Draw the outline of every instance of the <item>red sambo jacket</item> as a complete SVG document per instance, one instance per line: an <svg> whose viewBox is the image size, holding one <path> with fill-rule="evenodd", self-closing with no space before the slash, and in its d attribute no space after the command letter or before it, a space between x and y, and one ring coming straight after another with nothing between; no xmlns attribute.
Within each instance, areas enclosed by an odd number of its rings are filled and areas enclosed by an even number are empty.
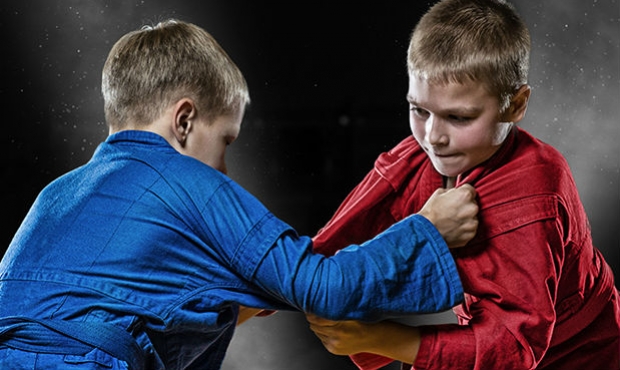
<svg viewBox="0 0 620 370"><path fill-rule="evenodd" d="M423 326L421 344L414 369L619 369L620 331L620 309L612 272L598 250L593 247L588 222L568 165L558 151L516 127L498 152L489 160L459 177L456 185L469 183L476 187L480 209L478 234L467 246L452 251L465 289L465 302L454 309L460 324ZM442 178L413 137L408 137L391 150L379 156L374 168L348 196L330 221L314 238L315 250L324 254L332 254L346 245L363 242L409 214L419 211L431 194L442 185ZM377 369L393 360L369 354L359 354L351 357L361 369Z"/></svg>

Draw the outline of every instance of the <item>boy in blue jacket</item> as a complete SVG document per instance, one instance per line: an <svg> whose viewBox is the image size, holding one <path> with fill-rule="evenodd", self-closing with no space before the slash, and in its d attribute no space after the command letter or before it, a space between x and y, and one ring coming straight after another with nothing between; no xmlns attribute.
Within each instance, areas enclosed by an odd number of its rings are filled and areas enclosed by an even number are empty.
<svg viewBox="0 0 620 370"><path fill-rule="evenodd" d="M58 178L41 192L12 241L0 265L0 368L111 369L219 369L242 310L267 309L301 310L335 320L351 319L377 320L408 313L436 311L454 306L464 298L461 284L449 248L463 245L473 237L477 229L475 192L471 186L437 193L418 214L412 215L367 243L350 246L331 258L313 254L311 237L300 236L226 175L225 150L237 138L249 94L244 77L217 42L204 30L192 24L172 20L126 34L113 47L104 66L102 84L109 134L88 163Z"/></svg>

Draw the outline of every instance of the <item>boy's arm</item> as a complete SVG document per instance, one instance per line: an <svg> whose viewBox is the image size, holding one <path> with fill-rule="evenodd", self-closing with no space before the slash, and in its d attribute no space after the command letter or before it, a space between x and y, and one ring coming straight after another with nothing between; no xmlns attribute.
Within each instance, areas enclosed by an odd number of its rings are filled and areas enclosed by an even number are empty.
<svg viewBox="0 0 620 370"><path fill-rule="evenodd" d="M547 244L562 245L562 232L556 221L547 219L538 221L497 236L481 245L461 250L461 267L467 272L464 277L472 294L482 298L473 298L468 307L468 313L473 318L465 325L452 324L424 326L410 331L401 324L383 322L371 325L347 321L340 323L323 320L313 323L310 318L311 325L328 350L351 355L361 369L378 369L394 360L415 363L415 369L470 369L483 364L492 368L502 368L509 364L523 369L535 367L548 348L554 324L554 288L557 284L556 261L550 260ZM402 341L401 346L396 347L387 340L386 332ZM359 335L366 335L363 341L350 335L356 329ZM489 276L483 266L493 266L495 273ZM409 348L410 354L395 351ZM547 284L533 284L543 280ZM344 343L345 338L352 342ZM483 254L479 249L484 248Z"/></svg>
<svg viewBox="0 0 620 370"><path fill-rule="evenodd" d="M389 321L385 321L374 323L369 323L351 320L347 321L331 321L309 314L307 318L311 329L317 336L329 352L338 355L347 355L362 354L352 358L362 369L380 368L395 360L410 364L414 362L420 345L420 333L418 328ZM384 358L376 356L365 356L364 353L384 356Z"/></svg>
<svg viewBox="0 0 620 370"><path fill-rule="evenodd" d="M330 258L314 254L309 248L303 249L287 244L300 244L294 235L284 235L267 254L256 271L255 282L263 289L298 309L332 319L350 319L379 320L391 316L419 312L434 312L451 307L462 299L462 289L454 261L438 231L425 217L414 215L399 222L373 239L361 245L349 246ZM475 191L471 188L460 188L432 196L429 202L437 213L430 216L438 224L451 225L445 231L455 228L461 230L460 234L472 233L477 226L476 220Z"/></svg>

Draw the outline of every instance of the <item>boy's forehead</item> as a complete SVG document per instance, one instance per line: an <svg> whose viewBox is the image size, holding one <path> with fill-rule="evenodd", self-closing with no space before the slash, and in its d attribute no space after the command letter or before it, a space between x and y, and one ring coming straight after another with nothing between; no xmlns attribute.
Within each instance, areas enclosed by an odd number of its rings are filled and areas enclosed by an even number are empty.
<svg viewBox="0 0 620 370"><path fill-rule="evenodd" d="M491 91L492 76L482 77L479 76L475 77L465 71L436 71L432 72L416 69L409 69L408 74L409 81L417 80L430 85L439 86L447 85L451 84L468 86L477 88L482 87Z"/></svg>
<svg viewBox="0 0 620 370"><path fill-rule="evenodd" d="M431 82L424 78L410 78L407 97L408 102L418 105L423 105L440 109L458 109L461 111L470 111L474 113L480 110L482 106L489 104L497 104L497 99L493 96L485 89L483 84L471 80L462 83L458 82Z"/></svg>

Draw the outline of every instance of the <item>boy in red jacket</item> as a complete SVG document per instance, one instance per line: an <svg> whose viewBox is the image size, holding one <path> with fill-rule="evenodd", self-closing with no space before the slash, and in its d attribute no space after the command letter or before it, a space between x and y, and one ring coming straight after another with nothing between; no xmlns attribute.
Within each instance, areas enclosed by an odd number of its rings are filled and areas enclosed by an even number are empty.
<svg viewBox="0 0 620 370"><path fill-rule="evenodd" d="M351 321L335 322L308 315L312 329L333 354L350 354L360 369L378 369L397 359L420 369L619 369L620 309L612 272L599 251L593 246L587 219L568 165L561 153L514 125L524 117L531 91L527 83L530 44L529 31L511 5L499 0L443 0L432 7L414 29L408 52L410 123L413 135L377 159L374 168L349 195L326 226L314 238L315 250L330 255L342 247L371 237L407 215L416 212L435 189L470 183L477 189L480 209L478 234L467 248L453 252L466 294L465 302L454 309L460 323L411 327L389 321L370 323Z"/></svg>

